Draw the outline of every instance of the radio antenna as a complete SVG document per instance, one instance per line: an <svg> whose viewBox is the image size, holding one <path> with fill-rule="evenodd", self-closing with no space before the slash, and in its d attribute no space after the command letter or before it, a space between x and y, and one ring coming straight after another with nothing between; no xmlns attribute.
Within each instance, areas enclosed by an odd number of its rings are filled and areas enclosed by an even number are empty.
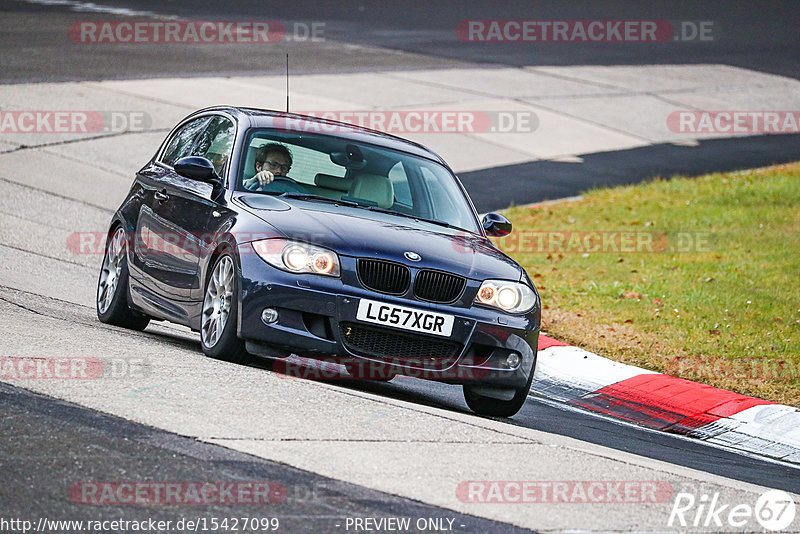
<svg viewBox="0 0 800 534"><path fill-rule="evenodd" d="M289 110L289 55L287 52L286 57L286 111L288 114Z"/></svg>

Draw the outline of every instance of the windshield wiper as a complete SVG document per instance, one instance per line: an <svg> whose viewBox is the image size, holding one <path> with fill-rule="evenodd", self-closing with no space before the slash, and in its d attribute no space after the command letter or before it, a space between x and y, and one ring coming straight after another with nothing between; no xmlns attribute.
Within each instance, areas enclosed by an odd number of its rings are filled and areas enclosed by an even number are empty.
<svg viewBox="0 0 800 534"><path fill-rule="evenodd" d="M446 222L432 219L428 219L413 215L386 209L375 206L360 206L372 211L389 214L412 219L419 221L430 223L449 228L459 230L463 230L463 229Z"/></svg>
<svg viewBox="0 0 800 534"><path fill-rule="evenodd" d="M286 192L279 195L279 196L296 199L318 201L338 204L353 207L364 207L356 202L345 200L339 200L319 195L303 193Z"/></svg>
<svg viewBox="0 0 800 534"><path fill-rule="evenodd" d="M315 194L305 193L285 192L278 195L285 198L289 198L324 202L365 209L376 212L388 214L420 221L458 230L463 230L463 229L446 222L433 219L428 219L413 215L382 208L377 206L360 204L356 202L348 200L340 200Z"/></svg>

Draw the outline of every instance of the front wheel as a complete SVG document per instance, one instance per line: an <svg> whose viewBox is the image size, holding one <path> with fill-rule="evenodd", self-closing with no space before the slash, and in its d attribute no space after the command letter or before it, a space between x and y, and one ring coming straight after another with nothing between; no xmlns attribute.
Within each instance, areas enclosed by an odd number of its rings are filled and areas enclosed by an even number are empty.
<svg viewBox="0 0 800 534"><path fill-rule="evenodd" d="M250 362L251 356L246 352L244 342L236 336L237 318L237 278L234 260L230 254L222 254L217 259L207 283L203 305L201 321L201 341L203 352L208 356L230 362L243 364Z"/></svg>
<svg viewBox="0 0 800 534"><path fill-rule="evenodd" d="M127 241L125 231L122 227L118 227L107 241L106 248L97 287L96 308L98 318L101 322L140 331L145 329L149 322L149 318L131 309L128 304L128 297L129 275L127 264Z"/></svg>
<svg viewBox="0 0 800 534"><path fill-rule="evenodd" d="M469 385L463 385L463 392L466 403L471 410L480 415L500 417L510 417L518 413L526 401L531 385L534 373L532 368L531 373L526 385L522 388L516 389L512 398L508 400L503 400L479 394Z"/></svg>

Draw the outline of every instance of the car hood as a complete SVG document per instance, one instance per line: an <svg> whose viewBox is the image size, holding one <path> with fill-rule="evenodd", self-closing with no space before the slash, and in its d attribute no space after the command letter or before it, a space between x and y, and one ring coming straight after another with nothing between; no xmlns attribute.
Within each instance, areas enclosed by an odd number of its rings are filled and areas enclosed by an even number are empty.
<svg viewBox="0 0 800 534"><path fill-rule="evenodd" d="M439 269L479 280L494 278L520 280L523 271L516 262L494 247L489 240L471 233L411 219L339 205L297 200L285 201L273 198L266 202L253 198L241 198L247 210L272 226L289 238L326 247L344 256L385 259L402 263L417 268ZM415 263L404 256L406 252L416 253L422 258Z"/></svg>

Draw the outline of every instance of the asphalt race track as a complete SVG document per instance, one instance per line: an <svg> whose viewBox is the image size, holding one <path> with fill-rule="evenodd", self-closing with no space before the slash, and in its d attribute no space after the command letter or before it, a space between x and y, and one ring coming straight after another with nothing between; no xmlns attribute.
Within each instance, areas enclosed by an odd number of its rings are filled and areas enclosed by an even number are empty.
<svg viewBox="0 0 800 534"><path fill-rule="evenodd" d="M530 2L515 0L499 3L476 0L459 2L457 8L450 2L431 3L419 0L404 2L401 14L393 4L377 1L350 1L323 3L310 0L259 3L237 0L221 3L210 0L191 2L154 2L146 0L109 0L101 5L135 10L142 19L145 12L201 20L233 20L324 21L326 40L384 49L353 57L344 46L314 44L313 51L297 59L294 69L299 73L327 71L359 71L375 69L376 65L414 66L482 64L517 66L552 65L617 65L721 63L796 78L800 77L796 64L798 8L795 2L679 2L659 1L636 5L622 2ZM115 16L86 9L70 11L57 3L47 8L44 2L20 2L4 0L0 6L10 14L13 29L5 42L9 48L23 47L26 53L2 58L5 81L126 78L173 75L177 66L184 75L204 73L283 73L283 53L303 53L310 43L300 40L286 44L279 50L261 51L257 56L241 53L241 49L210 56L207 49L182 50L180 54L164 55L159 48L144 43L123 63L115 60L114 52L101 57L72 48L55 49L63 23L81 20L115 20ZM621 43L542 43L524 47L513 43L485 43L463 46L453 30L461 20L508 19L534 19L545 20L606 19L713 21L720 39L711 42L687 42L676 48L668 43L647 43L633 48ZM390 50L406 52L400 61ZM69 64L56 60L68 54Z"/></svg>
<svg viewBox="0 0 800 534"><path fill-rule="evenodd" d="M683 526L670 521L675 496L682 491L729 505L753 504L768 487L800 494L800 468L741 454L567 408L546 399L530 397L520 413L509 420L476 417L466 408L460 388L400 377L387 384L300 378L271 370L267 361L240 367L203 357L197 335L171 324L155 323L139 334L99 323L93 305L100 254L73 255L64 244L75 231L103 231L131 181L144 145L125 146L130 137L111 135L84 146L76 139L37 144L0 134L0 356L42 359L92 357L115 371L93 380L7 380L0 381L0 532L22 532L2 520L156 520L171 521L236 517L280 519L279 532L389 532L388 523L356 526L355 518L411 518L410 531L498 532L583 530L592 531L762 530L755 519L741 527ZM659 2L646 4L530 2L403 3L402 8L384 2L163 2L108 0L101 9L74 0L50 3L0 0L0 81L6 96L41 83L45 91L65 87L91 102L93 88L69 82L282 74L284 53L291 53L294 74L301 75L498 67L721 64L795 80L799 78L800 10L796 2ZM472 169L459 174L480 210L574 195L590 186L632 183L655 176L743 168L799 159L800 135L751 136L707 139L694 146L660 143L582 155L580 164L545 159ZM75 21L143 19L162 16L212 20L262 19L325 23L324 42L291 42L257 53L244 46L199 45L176 47L148 44L89 49L65 41L63 30ZM618 19L713 20L722 38L712 43L652 44L638 46L549 43L530 47L494 42L464 47L452 31L462 19ZM271 504L229 503L92 504L73 490L85 483L254 482L276 483L285 493ZM459 488L470 481L585 481L649 482L668 485L671 493L654 501L483 503L468 500ZM142 136L151 153L170 127L159 123ZM533 190L520 176L548 176L547 184ZM44 532L71 532L79 529L49 526ZM14 103L41 95L13 94ZM155 102L172 114L172 102Z"/></svg>
<svg viewBox="0 0 800 534"><path fill-rule="evenodd" d="M340 532L344 516L380 516L450 518L461 532L521 532L525 530L501 523L456 513L317 475L165 432L0 384L3 407L3 460L8 478L27 477L27 488L16 486L13 492L2 492L4 516L39 516L45 511L50 518L67 517L77 520L98 519L94 509L71 502L64 503L64 495L69 493L69 481L85 478L89 472L98 479L114 479L121 471L134 480L263 480L280 483L286 488L286 500L258 512L259 517L280 517L281 529L295 531ZM187 516L184 510L168 506L149 508L147 516L156 520L176 522ZM203 508L203 516L240 517L243 511L240 504L222 504ZM140 518L142 512L116 505L103 513L109 517L135 520Z"/></svg>

